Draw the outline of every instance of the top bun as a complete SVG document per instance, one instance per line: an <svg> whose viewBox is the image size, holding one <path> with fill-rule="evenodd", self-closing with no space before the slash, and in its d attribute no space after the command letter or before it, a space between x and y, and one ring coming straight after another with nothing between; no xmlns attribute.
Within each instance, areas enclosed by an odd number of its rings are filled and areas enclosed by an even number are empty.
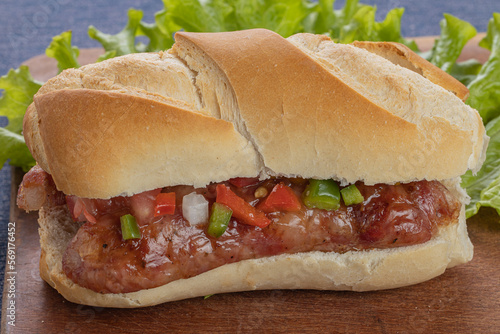
<svg viewBox="0 0 500 334"><path fill-rule="evenodd" d="M363 180L366 184L405 182L424 179L449 179L480 168L488 140L478 112L461 102L468 92L463 85L409 50L377 44L373 46L336 44L323 35L299 34L286 39L268 30L257 29L223 33L177 33L175 46L168 52L127 55L99 63L65 71L45 84L36 95L25 117L24 130L28 146L41 167L52 175L59 190L82 197L106 198L123 194L128 195L155 188L179 184L199 186L239 176L278 175L325 179L334 178L345 184ZM398 56L391 57L392 49Z"/></svg>

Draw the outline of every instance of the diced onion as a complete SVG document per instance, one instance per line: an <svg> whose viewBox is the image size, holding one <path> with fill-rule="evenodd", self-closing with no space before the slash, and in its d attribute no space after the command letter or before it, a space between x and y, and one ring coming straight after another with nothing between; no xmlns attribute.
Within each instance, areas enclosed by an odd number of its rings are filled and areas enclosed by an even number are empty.
<svg viewBox="0 0 500 334"><path fill-rule="evenodd" d="M189 222L191 226L200 224L208 222L209 212L209 204L203 195L193 192L183 197L182 206L182 210L184 218Z"/></svg>
<svg viewBox="0 0 500 334"><path fill-rule="evenodd" d="M161 189L157 189L148 191L133 195L130 200L131 204L131 213L136 219L139 226L142 226L149 223L153 218L154 215L155 201L156 196L161 192Z"/></svg>

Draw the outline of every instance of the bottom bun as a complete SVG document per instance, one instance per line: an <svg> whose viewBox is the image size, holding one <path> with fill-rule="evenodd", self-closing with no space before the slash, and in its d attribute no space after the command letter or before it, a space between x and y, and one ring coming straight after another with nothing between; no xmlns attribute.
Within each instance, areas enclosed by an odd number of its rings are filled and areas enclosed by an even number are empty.
<svg viewBox="0 0 500 334"><path fill-rule="evenodd" d="M350 251L342 254L317 252L286 254L259 259L247 260L222 266L191 278L178 280L156 288L121 294L104 294L95 292L73 283L62 271L62 258L67 245L80 226L72 221L66 206L51 207L40 210L39 225L41 250L40 269L41 277L71 302L93 306L129 308L150 306L166 302L221 293L255 290L286 289L343 290L364 291L394 288L415 284L431 279L443 273L445 269L472 260L473 248L468 236L465 215L465 207L463 204L458 221L441 228L431 240L423 244L389 249L376 249L364 251ZM456 182L447 187L464 203L465 196Z"/></svg>

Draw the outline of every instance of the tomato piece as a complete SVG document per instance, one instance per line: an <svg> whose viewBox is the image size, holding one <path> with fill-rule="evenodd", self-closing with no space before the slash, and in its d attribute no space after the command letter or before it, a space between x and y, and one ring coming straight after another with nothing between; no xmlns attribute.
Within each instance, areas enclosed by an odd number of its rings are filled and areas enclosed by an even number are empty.
<svg viewBox="0 0 500 334"><path fill-rule="evenodd" d="M239 177L230 179L229 178L229 182L233 185L239 188L245 187L251 185L253 185L259 182L259 178L257 177L250 178L246 177Z"/></svg>
<svg viewBox="0 0 500 334"><path fill-rule="evenodd" d="M259 204L257 208L265 212L285 211L296 212L301 210L301 203L294 191L289 187L282 183L278 183L273 189L266 199Z"/></svg>
<svg viewBox="0 0 500 334"><path fill-rule="evenodd" d="M272 222L267 218L264 212L261 211L252 206L242 198L235 194L230 188L223 184L219 184L216 188L217 195L216 198L216 202L223 204L230 208L233 212L233 216L241 222L248 225L257 226L263 228L267 226Z"/></svg>
<svg viewBox="0 0 500 334"><path fill-rule="evenodd" d="M156 196L155 203L154 215L155 217L165 215L169 215L174 214L176 205L176 196L175 192L172 192L168 193L160 193Z"/></svg>

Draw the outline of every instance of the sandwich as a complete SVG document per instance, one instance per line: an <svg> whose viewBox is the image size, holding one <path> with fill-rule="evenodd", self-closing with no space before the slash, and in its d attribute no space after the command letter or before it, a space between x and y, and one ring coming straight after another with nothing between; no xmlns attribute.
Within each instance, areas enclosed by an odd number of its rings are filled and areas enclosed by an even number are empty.
<svg viewBox="0 0 500 334"><path fill-rule="evenodd" d="M41 248L40 276L71 302L106 307L139 307L212 294L264 289L375 290L395 288L423 282L472 259L473 247L467 235L464 206L469 198L460 186L460 176L468 170L477 171L483 163L488 140L479 114L463 102L469 93L461 83L398 43L356 42L350 45L337 44L324 35L298 34L286 39L265 29L218 33L176 33L174 46L166 52L132 54L64 71L43 85L24 116L24 137L38 164L25 175L18 192L17 205L26 210L39 210L39 228Z"/></svg>

